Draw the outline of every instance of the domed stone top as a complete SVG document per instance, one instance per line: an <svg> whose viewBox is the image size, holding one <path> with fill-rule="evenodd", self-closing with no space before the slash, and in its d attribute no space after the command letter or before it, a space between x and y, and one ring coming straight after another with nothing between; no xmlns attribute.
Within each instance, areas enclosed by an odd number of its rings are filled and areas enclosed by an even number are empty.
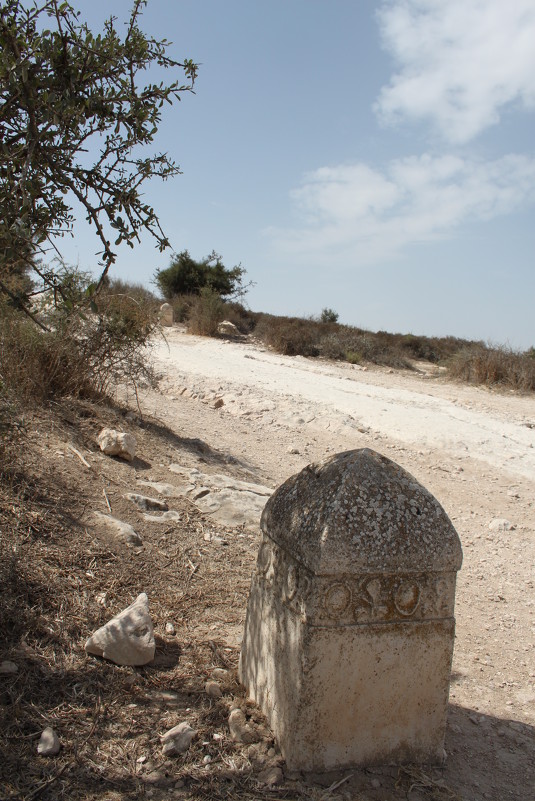
<svg viewBox="0 0 535 801"><path fill-rule="evenodd" d="M321 463L310 465L284 483L269 499L262 515L261 528L270 538L287 551L316 575L412 572L449 572L458 570L462 562L462 552L459 537L447 515L436 499L416 479L394 462L370 449L359 449L338 454Z"/></svg>

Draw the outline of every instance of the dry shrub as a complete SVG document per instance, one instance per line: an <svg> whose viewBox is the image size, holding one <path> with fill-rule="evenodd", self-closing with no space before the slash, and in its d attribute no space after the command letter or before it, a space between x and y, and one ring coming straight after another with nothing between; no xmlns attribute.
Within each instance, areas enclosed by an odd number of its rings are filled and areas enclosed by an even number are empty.
<svg viewBox="0 0 535 801"><path fill-rule="evenodd" d="M278 317L269 315L262 315L255 328L255 335L278 353L288 355L318 356L320 352L319 345L320 336L318 330L321 324L314 321L297 318Z"/></svg>
<svg viewBox="0 0 535 801"><path fill-rule="evenodd" d="M195 297L191 295L184 295L175 295L169 302L172 306L173 309L174 321L178 323L186 323Z"/></svg>
<svg viewBox="0 0 535 801"><path fill-rule="evenodd" d="M200 335L214 336L217 332L217 325L224 320L228 320L234 324L241 334L247 334L252 332L260 315L252 312L245 308L241 303L225 301L214 292L208 289L201 292L200 296L194 295L176 295L170 301L173 307L175 321L186 323L190 332Z"/></svg>
<svg viewBox="0 0 535 801"><path fill-rule="evenodd" d="M495 347L489 348L479 345L459 351L448 363L448 375L452 378L474 384L483 384L489 386L504 386L523 391L535 391L535 360L527 353L523 354L506 347Z"/></svg>
<svg viewBox="0 0 535 801"><path fill-rule="evenodd" d="M198 296L192 296L192 300L188 315L187 322L188 331L193 334L212 337L216 335L218 326L225 318L225 304L218 293L208 288L203 288Z"/></svg>
<svg viewBox="0 0 535 801"><path fill-rule="evenodd" d="M49 310L48 319L49 330L42 330L29 318L5 305L0 306L0 379L7 392L20 401L40 401L69 395L77 397L96 397L107 393L116 382L150 380L151 372L146 362L145 348L156 324L156 316L147 306L125 295L104 294L99 300L98 313L84 311L78 307L69 310L64 307Z"/></svg>
<svg viewBox="0 0 535 801"><path fill-rule="evenodd" d="M225 302L224 307L225 320L232 322L236 326L240 333L245 335L251 333L254 329L261 314L252 312L240 303L235 302Z"/></svg>

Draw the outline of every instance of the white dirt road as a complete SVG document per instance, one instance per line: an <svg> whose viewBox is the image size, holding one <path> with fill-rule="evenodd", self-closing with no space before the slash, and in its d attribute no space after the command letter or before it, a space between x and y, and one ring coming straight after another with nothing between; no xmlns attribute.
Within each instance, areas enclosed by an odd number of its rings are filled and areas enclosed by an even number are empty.
<svg viewBox="0 0 535 801"><path fill-rule="evenodd" d="M438 375L392 371L278 356L252 344L191 337L175 326L166 333L167 340L154 346L154 359L163 377L160 393L147 393L144 406L183 436L200 438L226 457L235 475L274 487L312 461L318 461L335 452L369 446L399 463L435 494L456 526L463 546L464 564L458 578L456 611L457 631L451 691L450 727L446 744L450 757L447 763L453 785L462 786L467 798L535 798L535 447L535 398L449 383ZM488 525L497 518L510 521L510 530L491 530ZM496 794L498 772L502 777Z"/></svg>

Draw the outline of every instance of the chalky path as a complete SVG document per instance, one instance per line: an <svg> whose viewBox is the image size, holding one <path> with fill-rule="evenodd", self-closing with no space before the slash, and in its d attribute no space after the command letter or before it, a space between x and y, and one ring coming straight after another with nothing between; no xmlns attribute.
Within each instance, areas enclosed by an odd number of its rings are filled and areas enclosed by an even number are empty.
<svg viewBox="0 0 535 801"><path fill-rule="evenodd" d="M224 396L227 407L234 405L240 414L277 410L279 418L285 421L314 418L316 425L346 424L347 431L365 428L407 444L423 447L439 447L456 456L470 456L524 477L535 479L535 403L532 398L510 397L507 405L487 391L453 385L414 376L398 376L394 387L387 371L371 372L347 364L334 365L300 357L284 357L242 344L186 336L175 329L167 335L167 343L160 342L155 349L155 357L167 374L178 386L196 384L201 392L212 389Z"/></svg>
<svg viewBox="0 0 535 801"><path fill-rule="evenodd" d="M437 376L282 357L248 343L227 342L188 336L177 327L165 330L167 341L154 344L155 363L162 376L161 393L146 392L145 407L184 437L199 438L230 458L228 471L243 470L238 477L275 487L307 464L343 450L368 447L388 456L414 475L442 504L460 535L465 560L458 576L456 612L457 623L446 750L448 754L445 781L471 800L535 798L535 662L535 398L449 383Z"/></svg>

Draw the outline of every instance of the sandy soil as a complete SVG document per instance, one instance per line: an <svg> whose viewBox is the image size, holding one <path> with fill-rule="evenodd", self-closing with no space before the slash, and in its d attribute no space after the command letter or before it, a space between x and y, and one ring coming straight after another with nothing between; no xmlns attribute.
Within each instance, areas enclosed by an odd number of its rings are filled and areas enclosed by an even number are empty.
<svg viewBox="0 0 535 801"><path fill-rule="evenodd" d="M253 479L275 486L308 463L342 450L369 446L399 463L434 493L456 526L462 542L465 562L459 575L456 607L457 631L451 691L451 712L447 744L449 756L446 771L448 783L468 799L535 798L535 590L535 402L534 397L451 384L425 371L411 373L334 364L275 355L251 344L193 338L174 328L153 352L162 376L162 395L147 394L142 403L166 424L188 436L201 436L246 467ZM496 518L510 521L510 531L494 531L488 526ZM224 405L214 409L220 397Z"/></svg>
<svg viewBox="0 0 535 801"><path fill-rule="evenodd" d="M29 414L23 422L11 489L0 486L0 659L15 662L18 672L0 678L0 798L12 801L128 801L145 797L155 801L240 801L278 799L301 801L531 801L535 796L535 398L452 384L422 365L412 373L277 356L252 342L200 339L174 327L152 353L161 379L159 388L119 393L116 407L66 400ZM257 709L247 703L235 675L250 579L260 539L258 493L248 491L252 484L273 488L305 466L342 450L370 447L401 464L437 497L454 523L462 542L465 561L458 577L456 608L457 627L444 767L425 768L385 767L326 776L289 775ZM83 643L92 632L144 591L148 593L157 641L156 660L142 669L121 667L86 655ZM132 463L106 457L98 449L97 436L103 426L131 432L137 439L137 457ZM163 759L160 734L185 719L199 732L187 754ZM236 525L204 502L229 490L257 503L249 507L247 524ZM229 735L228 712L237 705L264 734L254 746L234 742ZM144 515L126 496L133 491L151 495L167 486L172 519ZM131 548L111 535L94 513L111 514L134 526L143 546ZM62 751L51 760L37 756L36 745L44 725L57 729ZM209 697L204 686L216 667L229 669L219 699ZM263 769L281 766L283 782L271 788L262 779ZM495 519L509 520L509 530L492 530L488 525Z"/></svg>

